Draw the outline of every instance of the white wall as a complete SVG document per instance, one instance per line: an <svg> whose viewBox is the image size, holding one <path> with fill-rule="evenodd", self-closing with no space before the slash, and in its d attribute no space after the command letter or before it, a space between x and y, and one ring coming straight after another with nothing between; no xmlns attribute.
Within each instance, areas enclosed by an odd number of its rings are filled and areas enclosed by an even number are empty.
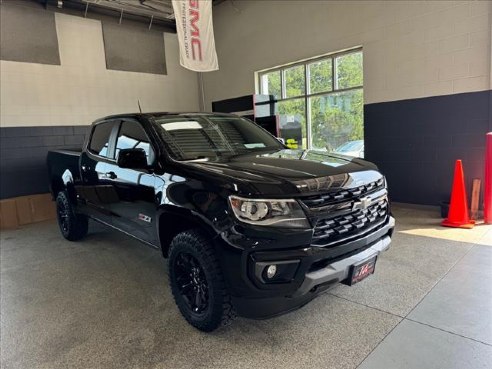
<svg viewBox="0 0 492 369"><path fill-rule="evenodd" d="M491 89L491 1L246 1L227 1L214 8L214 26L220 70L204 75L206 103L209 109L212 101L254 93L254 72L260 70L356 46L362 45L364 52L364 83L365 103L370 103Z"/></svg>
<svg viewBox="0 0 492 369"><path fill-rule="evenodd" d="M6 61L0 61L1 94L0 99L0 123L1 127L29 126L86 125L98 118L112 114L138 111L137 101L139 98L144 111L197 111L199 106L197 77L196 73L186 70L179 65L179 59L177 38L175 34L163 33L168 75L160 75L110 70L106 70L101 21L56 13L56 24L61 62L60 66Z"/></svg>

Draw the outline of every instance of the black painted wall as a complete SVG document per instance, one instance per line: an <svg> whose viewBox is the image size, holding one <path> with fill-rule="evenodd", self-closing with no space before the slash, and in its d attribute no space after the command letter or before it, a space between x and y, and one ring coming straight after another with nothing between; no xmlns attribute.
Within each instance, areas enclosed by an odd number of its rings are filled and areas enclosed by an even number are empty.
<svg viewBox="0 0 492 369"><path fill-rule="evenodd" d="M75 147L82 147L85 136L88 132L89 126L73 126L43 127L0 127L0 199L32 194L45 193L49 191L46 164L46 157L48 150Z"/></svg>
<svg viewBox="0 0 492 369"><path fill-rule="evenodd" d="M393 201L432 205L438 205L440 201L448 201L450 196L455 160L462 158L469 197L471 193L471 183L473 178L481 178L483 188L483 181L485 146L485 133L492 131L492 91L476 92L371 104L364 106L365 146L365 156L367 160L375 162L387 177L390 189L390 195Z"/></svg>

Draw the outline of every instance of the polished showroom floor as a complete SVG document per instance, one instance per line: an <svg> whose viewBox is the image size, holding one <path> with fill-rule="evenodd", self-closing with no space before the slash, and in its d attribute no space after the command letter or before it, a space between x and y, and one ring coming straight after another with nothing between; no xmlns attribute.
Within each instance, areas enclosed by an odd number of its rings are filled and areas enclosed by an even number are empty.
<svg viewBox="0 0 492 369"><path fill-rule="evenodd" d="M394 211L398 224L391 249L378 260L376 274L354 287L339 286L297 311L271 320L261 321L237 319L231 326L211 334L204 334L189 326L181 317L174 303L167 283L166 264L158 253L123 235L93 224L90 235L82 242L71 243L62 239L54 222L26 226L19 230L1 232L1 368L171 368L386 368L467 369L489 368L492 361L492 226L479 225L472 230L440 228L436 211L398 207Z"/></svg>

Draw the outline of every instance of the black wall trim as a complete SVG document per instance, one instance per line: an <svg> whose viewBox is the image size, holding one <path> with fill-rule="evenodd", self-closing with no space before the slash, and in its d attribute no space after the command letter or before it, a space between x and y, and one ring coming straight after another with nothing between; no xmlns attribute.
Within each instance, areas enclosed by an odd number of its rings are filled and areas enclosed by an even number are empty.
<svg viewBox="0 0 492 369"><path fill-rule="evenodd" d="M485 133L492 131L492 91L475 92L389 102L370 104L364 106L365 154L367 160L375 162L387 177L392 200L402 202L431 205L438 205L440 201L449 201L455 160L462 158L469 197L471 193L471 183L473 178L481 178L483 183L485 144Z"/></svg>
<svg viewBox="0 0 492 369"><path fill-rule="evenodd" d="M46 164L46 155L49 150L76 147L82 147L85 136L89 130L89 126L67 126L49 127L38 126L34 127L0 127L0 199L49 192Z"/></svg>

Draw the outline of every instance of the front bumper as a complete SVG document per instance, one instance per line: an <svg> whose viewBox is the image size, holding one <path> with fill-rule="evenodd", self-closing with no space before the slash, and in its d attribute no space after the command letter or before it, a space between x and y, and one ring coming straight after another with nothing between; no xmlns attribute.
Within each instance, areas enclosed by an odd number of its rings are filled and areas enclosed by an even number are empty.
<svg viewBox="0 0 492 369"><path fill-rule="evenodd" d="M384 225L374 232L334 247L323 248L310 246L301 248L285 250L261 251L241 256L243 266L242 277L244 284L237 289L232 288L231 293L234 305L238 315L249 318L260 319L282 314L300 307L331 287L340 282L347 280L352 265L378 255L389 248L394 227L395 221L390 215ZM262 284L255 275L251 260L256 262L272 264L283 262L287 260L299 260L299 265L294 277L289 283L271 284Z"/></svg>
<svg viewBox="0 0 492 369"><path fill-rule="evenodd" d="M301 286L293 295L293 297L305 295L310 291L314 292L321 287L328 286L338 282L344 281L349 277L350 267L361 261L366 260L378 255L389 248L391 240L390 236L384 236L367 249L359 253L347 258L333 263L322 269L311 272L306 274L304 281Z"/></svg>

